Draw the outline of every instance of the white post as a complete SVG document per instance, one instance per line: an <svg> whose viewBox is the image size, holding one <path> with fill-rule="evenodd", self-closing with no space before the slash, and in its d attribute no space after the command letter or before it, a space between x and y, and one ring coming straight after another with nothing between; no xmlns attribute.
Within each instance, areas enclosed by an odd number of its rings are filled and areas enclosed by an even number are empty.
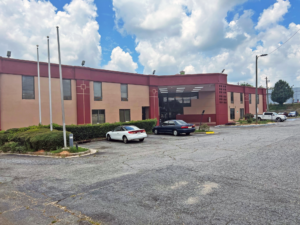
<svg viewBox="0 0 300 225"><path fill-rule="evenodd" d="M51 132L53 130L52 119L52 106L51 91L51 71L50 56L49 38L49 36L47 36L48 52L48 68L49 84L49 104L50 108L49 106L50 112L50 128Z"/></svg>
<svg viewBox="0 0 300 225"><path fill-rule="evenodd" d="M61 98L62 115L63 128L64 144L65 149L67 146L66 140L66 136L65 119L64 104L64 100L63 85L62 76L61 59L60 47L59 34L59 28L57 25L57 33L58 49L59 65L60 82Z"/></svg>
<svg viewBox="0 0 300 225"><path fill-rule="evenodd" d="M39 104L39 124L42 124L41 111L41 101L40 86L40 75L39 60L39 47L37 44L37 63L38 79L38 88Z"/></svg>

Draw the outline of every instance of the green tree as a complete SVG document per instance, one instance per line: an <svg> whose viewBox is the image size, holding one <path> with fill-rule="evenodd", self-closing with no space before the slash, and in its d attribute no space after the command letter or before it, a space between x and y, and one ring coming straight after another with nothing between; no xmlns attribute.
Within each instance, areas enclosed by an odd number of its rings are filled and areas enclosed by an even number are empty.
<svg viewBox="0 0 300 225"><path fill-rule="evenodd" d="M253 87L251 84L244 82L245 83L241 83L240 86Z"/></svg>
<svg viewBox="0 0 300 225"><path fill-rule="evenodd" d="M284 102L290 98L293 97L294 93L294 92L287 82L282 80L279 80L275 85L273 90L271 96L272 101L279 103L279 105L283 105Z"/></svg>

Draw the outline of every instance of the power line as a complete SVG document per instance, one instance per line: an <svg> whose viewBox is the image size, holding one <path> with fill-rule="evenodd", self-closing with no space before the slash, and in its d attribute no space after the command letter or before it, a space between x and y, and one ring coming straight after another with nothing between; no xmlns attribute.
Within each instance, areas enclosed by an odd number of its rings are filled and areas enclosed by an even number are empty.
<svg viewBox="0 0 300 225"><path fill-rule="evenodd" d="M290 38L277 48L271 52L267 54L269 55L276 51L277 50L290 40L292 38L300 31L300 28L298 31L293 34Z"/></svg>

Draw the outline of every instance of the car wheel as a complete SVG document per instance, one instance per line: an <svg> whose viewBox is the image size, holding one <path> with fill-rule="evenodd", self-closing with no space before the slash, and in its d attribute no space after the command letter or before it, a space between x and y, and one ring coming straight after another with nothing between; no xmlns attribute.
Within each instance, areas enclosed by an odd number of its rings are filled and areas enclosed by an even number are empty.
<svg viewBox="0 0 300 225"><path fill-rule="evenodd" d="M110 135L107 135L107 141L111 141L111 139Z"/></svg>
<svg viewBox="0 0 300 225"><path fill-rule="evenodd" d="M186 133L186 135L190 135L190 133Z"/></svg>
<svg viewBox="0 0 300 225"><path fill-rule="evenodd" d="M174 136L178 136L178 131L176 130L174 130L173 133Z"/></svg>
<svg viewBox="0 0 300 225"><path fill-rule="evenodd" d="M141 142L145 141L144 140L144 138L138 140Z"/></svg>
<svg viewBox="0 0 300 225"><path fill-rule="evenodd" d="M126 145L128 142L128 140L126 136L123 137L123 141Z"/></svg>
<svg viewBox="0 0 300 225"><path fill-rule="evenodd" d="M279 118L276 119L277 122L281 122L281 119Z"/></svg>
<svg viewBox="0 0 300 225"><path fill-rule="evenodd" d="M156 128L154 131L155 136L156 135L158 134L158 130Z"/></svg>

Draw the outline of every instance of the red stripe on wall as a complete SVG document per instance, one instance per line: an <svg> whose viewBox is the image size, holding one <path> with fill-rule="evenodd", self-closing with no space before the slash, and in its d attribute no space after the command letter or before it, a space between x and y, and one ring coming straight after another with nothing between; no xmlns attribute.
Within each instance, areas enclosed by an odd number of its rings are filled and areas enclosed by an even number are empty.
<svg viewBox="0 0 300 225"><path fill-rule="evenodd" d="M91 123L90 108L90 88L89 81L81 80L76 80L76 84L77 102L77 124L89 124Z"/></svg>

